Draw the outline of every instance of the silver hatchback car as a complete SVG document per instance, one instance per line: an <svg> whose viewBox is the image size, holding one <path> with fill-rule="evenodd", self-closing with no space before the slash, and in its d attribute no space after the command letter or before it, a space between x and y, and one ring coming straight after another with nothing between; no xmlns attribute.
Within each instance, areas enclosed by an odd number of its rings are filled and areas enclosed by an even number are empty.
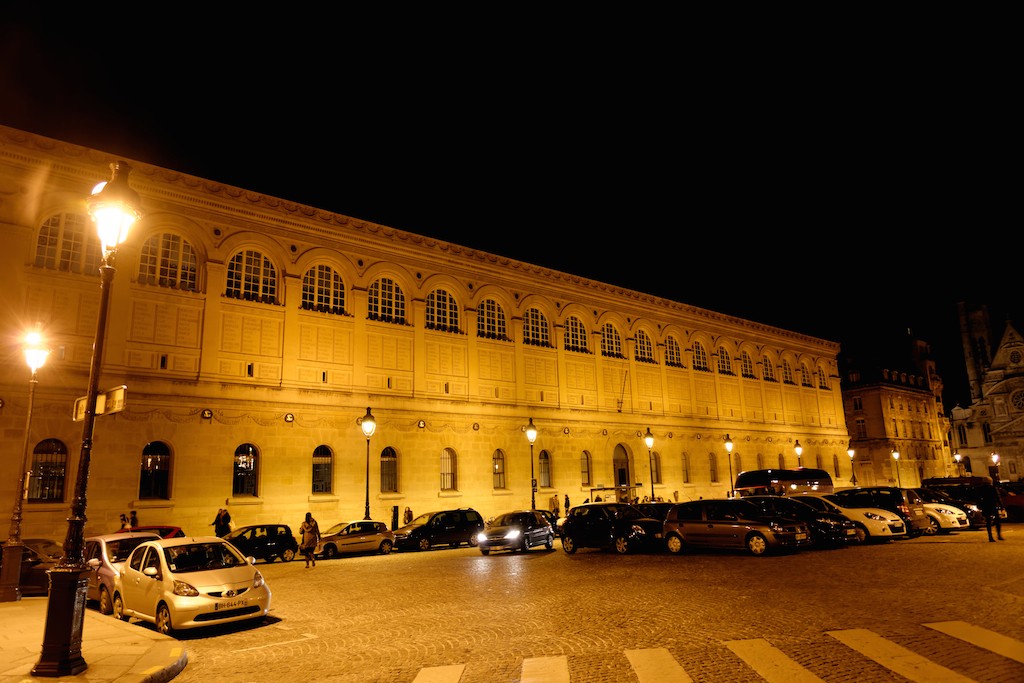
<svg viewBox="0 0 1024 683"><path fill-rule="evenodd" d="M87 600L97 602L100 613L110 615L113 611L113 597L116 580L124 562L133 549L143 541L161 538L156 532L118 532L85 538L84 558L90 570L87 588Z"/></svg>

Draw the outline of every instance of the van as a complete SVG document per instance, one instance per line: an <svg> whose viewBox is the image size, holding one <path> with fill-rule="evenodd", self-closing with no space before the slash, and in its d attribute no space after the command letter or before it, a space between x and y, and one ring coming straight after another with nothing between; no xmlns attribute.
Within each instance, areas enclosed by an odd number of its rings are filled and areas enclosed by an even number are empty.
<svg viewBox="0 0 1024 683"><path fill-rule="evenodd" d="M897 513L904 521L909 536L916 537L926 533L930 526L923 499L913 489L891 486L870 486L835 490L834 494L837 504L849 508L879 508Z"/></svg>
<svg viewBox="0 0 1024 683"><path fill-rule="evenodd" d="M395 548L401 550L428 550L436 546L457 547L464 543L475 548L478 544L477 534L485 529L485 524L481 515L473 508L464 508L423 513L408 524L394 530Z"/></svg>

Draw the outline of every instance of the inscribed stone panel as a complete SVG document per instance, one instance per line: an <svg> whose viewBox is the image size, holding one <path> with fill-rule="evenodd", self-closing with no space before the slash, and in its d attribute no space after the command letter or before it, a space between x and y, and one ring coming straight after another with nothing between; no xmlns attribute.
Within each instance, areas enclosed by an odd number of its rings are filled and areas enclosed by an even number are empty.
<svg viewBox="0 0 1024 683"><path fill-rule="evenodd" d="M514 356L510 350L481 348L478 354L480 380L514 381Z"/></svg>
<svg viewBox="0 0 1024 683"><path fill-rule="evenodd" d="M156 304L152 302L140 301L137 300L132 302L131 318L129 337L129 341L153 342L155 338L156 320Z"/></svg>
<svg viewBox="0 0 1024 683"><path fill-rule="evenodd" d="M570 360L566 362L566 381L568 389L579 389L591 391L596 391L597 387L596 378L596 370L593 361L587 362L574 361Z"/></svg>
<svg viewBox="0 0 1024 683"><path fill-rule="evenodd" d="M697 378L694 384L696 397L696 402L698 406L702 406L713 405L717 403L714 381L710 380Z"/></svg>
<svg viewBox="0 0 1024 683"><path fill-rule="evenodd" d="M200 342L201 310L198 308L187 306L179 306L177 310L176 330L175 339L178 346L190 348L199 348Z"/></svg>
<svg viewBox="0 0 1024 683"><path fill-rule="evenodd" d="M242 349L242 317L237 314L225 313L221 319L221 341L220 350L227 352L240 352Z"/></svg>
<svg viewBox="0 0 1024 683"><path fill-rule="evenodd" d="M662 396L661 371L644 368L640 368L637 372L637 382L639 395L644 398L661 400Z"/></svg>
<svg viewBox="0 0 1024 683"><path fill-rule="evenodd" d="M280 357L282 350L282 342L281 321L274 319L263 319L261 322L261 344L260 351L262 355Z"/></svg>
<svg viewBox="0 0 1024 683"><path fill-rule="evenodd" d="M367 335L367 366L400 370L412 370L412 340L392 335L386 335L371 333Z"/></svg>
<svg viewBox="0 0 1024 683"><path fill-rule="evenodd" d="M531 353L528 349L524 354L524 361L525 379L526 383L534 385L553 386L557 386L557 377L556 366L553 358L549 354Z"/></svg>
<svg viewBox="0 0 1024 683"><path fill-rule="evenodd" d="M448 342L427 341L426 346L426 364L427 372L431 373L465 377L468 371L468 365L466 361L466 350L464 346Z"/></svg>

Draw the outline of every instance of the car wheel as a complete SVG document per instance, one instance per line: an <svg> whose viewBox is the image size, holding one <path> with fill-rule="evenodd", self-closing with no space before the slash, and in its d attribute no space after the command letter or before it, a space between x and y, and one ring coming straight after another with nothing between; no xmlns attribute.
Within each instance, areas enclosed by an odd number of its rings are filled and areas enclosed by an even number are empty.
<svg viewBox="0 0 1024 683"><path fill-rule="evenodd" d="M418 540L418 547L420 551L426 551L431 549L431 544L429 538L424 537Z"/></svg>
<svg viewBox="0 0 1024 683"><path fill-rule="evenodd" d="M519 549L520 551L524 552L528 552L530 547L529 542L528 544L528 539L524 537L521 545Z"/></svg>
<svg viewBox="0 0 1024 683"><path fill-rule="evenodd" d="M564 551L569 554L573 554L576 552L577 548L576 544L571 536L566 535L562 537L562 546Z"/></svg>
<svg viewBox="0 0 1024 683"><path fill-rule="evenodd" d="M554 536L552 533L552 535L548 537L544 544L545 548L549 550L553 549L554 543Z"/></svg>
<svg viewBox="0 0 1024 683"><path fill-rule="evenodd" d="M476 547L478 546L478 542L476 538L475 534L469 538L467 542L470 547ZM457 542L456 547L459 545Z"/></svg>
<svg viewBox="0 0 1024 683"><path fill-rule="evenodd" d="M114 613L114 605L111 601L111 594L107 591L105 586L99 586L99 614L110 614Z"/></svg>
<svg viewBox="0 0 1024 683"><path fill-rule="evenodd" d="M129 621L129 618L125 615L123 599L119 593L115 593L112 603L112 615L117 619L123 621Z"/></svg>
<svg viewBox="0 0 1024 683"><path fill-rule="evenodd" d="M683 545L681 537L675 534L670 534L666 540L666 547L669 553L674 554L681 554L683 547Z"/></svg>
<svg viewBox="0 0 1024 683"><path fill-rule="evenodd" d="M293 560L296 554L294 550L290 549L286 549L280 556L281 560L284 562L289 562Z"/></svg>
<svg viewBox="0 0 1024 683"><path fill-rule="evenodd" d="M165 603L161 603L157 608L155 625L158 632L164 635L169 635L173 632L173 628L169 608Z"/></svg>
<svg viewBox="0 0 1024 683"><path fill-rule="evenodd" d="M767 541L764 536L758 533L754 533L749 536L746 541L746 547L751 554L758 556L766 554L768 547Z"/></svg>
<svg viewBox="0 0 1024 683"><path fill-rule="evenodd" d="M927 528L923 532L925 535L932 536L940 533L941 529L939 524L935 518L929 517L928 520L929 523Z"/></svg>
<svg viewBox="0 0 1024 683"><path fill-rule="evenodd" d="M481 553L485 556L489 555L489 549L485 548L480 548Z"/></svg>
<svg viewBox="0 0 1024 683"><path fill-rule="evenodd" d="M862 544L867 543L870 539L870 535L865 527L858 525L855 528L856 532L855 537L857 543Z"/></svg>
<svg viewBox="0 0 1024 683"><path fill-rule="evenodd" d="M629 551L629 546L628 539L624 536L616 536L613 540L613 549L618 554L627 554Z"/></svg>
<svg viewBox="0 0 1024 683"><path fill-rule="evenodd" d="M380 554L384 554L385 555L390 553L393 549L393 545L391 541L385 540L380 543L379 550Z"/></svg>
<svg viewBox="0 0 1024 683"><path fill-rule="evenodd" d="M323 559L334 559L338 554L337 548L333 544L329 544L324 546L322 553Z"/></svg>

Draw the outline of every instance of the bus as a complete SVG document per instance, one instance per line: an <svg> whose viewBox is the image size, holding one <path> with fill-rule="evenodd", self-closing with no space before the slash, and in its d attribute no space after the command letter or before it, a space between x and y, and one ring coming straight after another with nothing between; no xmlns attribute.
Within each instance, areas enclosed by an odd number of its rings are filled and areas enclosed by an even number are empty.
<svg viewBox="0 0 1024 683"><path fill-rule="evenodd" d="M742 496L759 495L784 495L788 493L800 493L813 492L832 493L834 489L833 482L828 472L821 469L799 467L794 469L765 469L740 472L736 477L735 486L736 495Z"/></svg>

